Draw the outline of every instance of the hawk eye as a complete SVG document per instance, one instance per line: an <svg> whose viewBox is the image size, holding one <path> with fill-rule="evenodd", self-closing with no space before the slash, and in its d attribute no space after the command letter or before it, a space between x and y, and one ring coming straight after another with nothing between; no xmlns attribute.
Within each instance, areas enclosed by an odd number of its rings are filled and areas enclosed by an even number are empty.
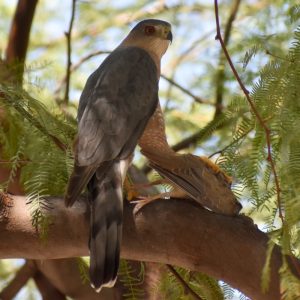
<svg viewBox="0 0 300 300"><path fill-rule="evenodd" d="M145 30L144 28L145 34L150 35L154 33L155 32L155 28L156 27L152 26L148 25L150 26L145 26Z"/></svg>

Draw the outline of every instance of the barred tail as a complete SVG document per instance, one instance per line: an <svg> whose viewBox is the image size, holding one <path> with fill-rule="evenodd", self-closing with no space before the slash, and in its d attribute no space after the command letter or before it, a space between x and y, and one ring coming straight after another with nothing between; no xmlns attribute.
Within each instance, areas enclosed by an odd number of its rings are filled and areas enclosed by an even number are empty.
<svg viewBox="0 0 300 300"><path fill-rule="evenodd" d="M123 199L122 192L122 181L120 169L120 162L116 160L106 172L104 177L101 168L98 169L88 185L88 189L90 194L91 208L91 224L90 241L89 245L90 249L90 278L92 286L99 292L103 286L109 287L113 286L116 280L119 265L121 236L122 230Z"/></svg>

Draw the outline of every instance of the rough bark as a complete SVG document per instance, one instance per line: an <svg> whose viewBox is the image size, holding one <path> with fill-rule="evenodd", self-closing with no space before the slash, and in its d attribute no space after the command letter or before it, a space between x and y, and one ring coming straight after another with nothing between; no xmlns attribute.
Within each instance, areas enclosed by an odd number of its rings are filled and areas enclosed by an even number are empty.
<svg viewBox="0 0 300 300"><path fill-rule="evenodd" d="M158 201L143 208L137 215L133 215L133 205L127 204L124 208L124 228L122 249L121 254L123 258L135 260L158 262L180 266L191 270L204 272L218 279L223 280L241 291L252 299L280 299L278 270L281 265L281 256L279 247L275 247L271 260L271 278L269 291L266 295L261 292L261 271L264 264L268 239L267 235L257 229L250 219L244 216L232 217L219 215L206 210L189 201L172 199ZM49 234L46 242L41 241L36 230L31 224L31 219L25 197L15 195L11 200L2 205L2 218L0 218L0 238L6 242L0 244L0 258L11 258L22 257L30 259L54 259L88 255L88 216L86 203L83 199L70 209L64 207L62 198L47 198L52 207L47 213L52 219L52 224L49 228ZM299 261L295 262L299 265Z"/></svg>
<svg viewBox="0 0 300 300"><path fill-rule="evenodd" d="M43 300L54 300L52 299L59 300L65 300L66 298L66 296L60 292L57 288L52 285L49 281L43 274L41 271L37 270L34 276L33 275L33 279L40 293Z"/></svg>
<svg viewBox="0 0 300 300"><path fill-rule="evenodd" d="M12 22L9 35L8 43L6 51L5 59L6 63L13 65L17 63L21 64L17 68L18 81L22 81L23 72L24 70L24 64L29 42L30 31L36 7L38 0L19 0L16 9Z"/></svg>

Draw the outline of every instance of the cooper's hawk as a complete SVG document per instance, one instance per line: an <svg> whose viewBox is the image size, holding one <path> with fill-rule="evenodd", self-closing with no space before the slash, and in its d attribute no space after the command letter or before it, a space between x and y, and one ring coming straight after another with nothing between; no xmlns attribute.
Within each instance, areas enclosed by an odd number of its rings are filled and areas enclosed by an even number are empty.
<svg viewBox="0 0 300 300"><path fill-rule="evenodd" d="M170 182L181 190L176 189L176 193L183 197L182 191L202 205L216 212L229 215L233 215L238 214L242 207L230 189L231 181L229 177L207 158L200 157L190 154L178 154L172 150L167 141L165 130L165 125L163 116L159 103L155 112L150 119L144 132L139 142L141 148L141 152L149 159L150 164L156 171ZM144 204L157 198L150 196L149 201L145 200ZM143 200L137 208L139 209L143 206Z"/></svg>
<svg viewBox="0 0 300 300"><path fill-rule="evenodd" d="M80 98L78 113L78 136L75 145L75 160L74 169L69 181L65 198L65 206L71 206L78 198L83 189L87 186L91 211L90 239L89 243L90 253L90 279L93 286L98 290L105 286L113 286L115 282L119 265L120 245L122 229L122 214L123 208L122 185L136 145L149 119L154 112L158 102L158 84L160 68L160 61L167 49L172 38L171 27L169 23L159 20L149 19L138 23L116 49L109 55L95 72L90 75Z"/></svg>

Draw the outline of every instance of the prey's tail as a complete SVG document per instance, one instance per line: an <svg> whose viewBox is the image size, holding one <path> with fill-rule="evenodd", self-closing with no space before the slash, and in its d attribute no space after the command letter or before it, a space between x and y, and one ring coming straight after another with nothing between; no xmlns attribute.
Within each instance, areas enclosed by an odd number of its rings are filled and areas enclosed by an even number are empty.
<svg viewBox="0 0 300 300"><path fill-rule="evenodd" d="M231 189L231 179L213 163L208 161L208 159L189 154L172 154L165 155L159 151L155 152L142 149L142 153L150 160L150 166L154 168L159 174L170 181L184 191L197 202L203 206L217 213L228 215L237 215L242 208L242 206L237 200Z"/></svg>
<svg viewBox="0 0 300 300"><path fill-rule="evenodd" d="M109 287L113 286L116 280L120 257L120 248L122 228L123 203L122 186L122 178L120 168L120 161L115 161L110 168L105 170L105 176L103 176L102 168L98 169L88 184L91 206L91 217L90 240L89 244L90 250L90 280L93 287L99 292L103 286Z"/></svg>

